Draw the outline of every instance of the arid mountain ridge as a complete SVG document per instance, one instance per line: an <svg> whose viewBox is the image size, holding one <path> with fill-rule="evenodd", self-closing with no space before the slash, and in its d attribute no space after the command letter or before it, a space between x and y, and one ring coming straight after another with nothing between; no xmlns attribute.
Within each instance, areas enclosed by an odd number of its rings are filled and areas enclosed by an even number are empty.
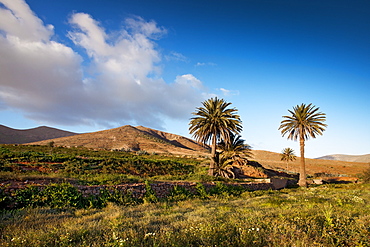
<svg viewBox="0 0 370 247"><path fill-rule="evenodd" d="M350 155L338 154L334 154L332 155L328 155L317 158L317 159L332 160L336 160L352 162L370 162L370 154L360 155Z"/></svg>
<svg viewBox="0 0 370 247"><path fill-rule="evenodd" d="M73 147L80 146L97 149L120 150L124 150L137 151L142 150L151 153L167 153L189 155L198 155L208 152L208 148L188 138L181 136L140 126L135 127L129 125L107 130L81 134L71 136L34 142L30 144L45 145L53 140L55 146L60 146Z"/></svg>
<svg viewBox="0 0 370 247"><path fill-rule="evenodd" d="M136 151L143 150L149 153L170 153L176 155L192 155L209 156L209 148L196 142L193 140L182 136L140 126L135 127L127 125L117 128L89 133L79 134L63 131L45 126L27 130L15 130L4 126L0 126L0 143L9 144L12 136L17 137L13 143L24 143L38 145L46 145L53 140L55 146L75 147L79 146L96 149L121 150L126 150ZM306 159L306 167L307 173L312 175L316 173L356 175L360 173L366 169L370 160L368 155L356 156L365 159L363 162L343 161L332 159ZM271 169L284 170L292 172L299 172L299 157L294 161L287 164L281 160L280 154L272 152L260 150L252 150L253 155L252 159L258 162L265 167ZM32 139L37 137L40 139L44 138L44 140L36 141L23 141ZM338 159L342 156L336 155L335 158ZM68 136L57 136L59 135L70 135ZM21 136L25 134L27 138ZM41 132L40 136L36 135Z"/></svg>
<svg viewBox="0 0 370 247"><path fill-rule="evenodd" d="M207 148L191 139L182 136L140 126L135 127L128 125L112 129L88 133L79 134L50 127L44 126L24 130L14 129L0 124L0 144L24 144L28 143L44 145L54 140L55 145L64 146L84 146L90 148L119 149L130 149L135 151L140 150L159 152L163 151L167 152L171 151L161 146L165 146L187 150L192 150L198 152L207 152ZM355 162L370 162L370 154L360 155L354 155L334 154L320 157L315 159ZM176 154L180 150L173 150Z"/></svg>
<svg viewBox="0 0 370 247"><path fill-rule="evenodd" d="M0 144L21 144L35 142L62 137L66 137L76 135L78 134L76 133L62 130L50 127L44 126L28 129L23 130L15 129L2 125L0 125Z"/></svg>

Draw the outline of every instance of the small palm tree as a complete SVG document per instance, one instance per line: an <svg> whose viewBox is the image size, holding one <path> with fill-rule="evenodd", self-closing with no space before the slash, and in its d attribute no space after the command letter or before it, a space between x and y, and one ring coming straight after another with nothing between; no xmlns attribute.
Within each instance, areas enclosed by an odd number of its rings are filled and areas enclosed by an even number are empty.
<svg viewBox="0 0 370 247"><path fill-rule="evenodd" d="M306 177L305 165L304 152L305 141L311 137L316 139L316 135L321 135L325 129L327 125L322 122L326 122L326 113L319 112L319 108L311 104L306 105L302 103L303 104L293 107L293 111L288 110L291 115L287 116L283 116L284 120L282 120L279 129L281 132L282 136L288 134L288 139L296 141L299 139L300 143L300 150L301 160L299 182L298 181L299 186L307 186Z"/></svg>
<svg viewBox="0 0 370 247"><path fill-rule="evenodd" d="M241 139L241 136L230 133L230 140L228 141L221 140L217 147L219 151L216 154L216 170L215 175L230 178L236 178L232 168L234 164L243 165L247 163L249 158L252 156L251 151L251 146L244 144L245 140Z"/></svg>
<svg viewBox="0 0 370 247"><path fill-rule="evenodd" d="M227 178L235 178L235 174L233 171L233 164L234 160L233 159L229 154L230 153L216 152L215 163L216 163L215 167L214 176L219 176Z"/></svg>
<svg viewBox="0 0 370 247"><path fill-rule="evenodd" d="M286 161L287 168L286 168L288 171L288 165L289 161L294 161L296 158L296 156L293 149L289 148L285 148L284 150L283 148L281 155L281 159L282 161Z"/></svg>
<svg viewBox="0 0 370 247"><path fill-rule="evenodd" d="M233 161L233 162L239 164L237 165L242 165L246 163L248 159L252 157L251 151L252 147L250 145L246 144L245 145L245 140L241 139L241 136L230 133L230 139L227 143L223 140L218 144L217 148L223 153L230 157Z"/></svg>
<svg viewBox="0 0 370 247"><path fill-rule="evenodd" d="M241 120L239 115L237 115L237 109L233 108L227 108L232 104L227 102L222 99L215 97L202 102L203 107L196 107L197 111L192 113L195 117L191 118L189 130L195 139L200 142L206 144L211 142L211 160L208 174L214 177L214 173L216 158L216 145L218 141L223 140L228 141L230 138L230 133L234 133L236 134L240 133L242 129Z"/></svg>

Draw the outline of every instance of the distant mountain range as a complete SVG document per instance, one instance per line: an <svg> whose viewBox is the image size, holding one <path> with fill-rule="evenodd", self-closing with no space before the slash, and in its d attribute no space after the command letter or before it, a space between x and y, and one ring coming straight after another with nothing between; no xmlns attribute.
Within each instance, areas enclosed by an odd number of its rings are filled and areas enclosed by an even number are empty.
<svg viewBox="0 0 370 247"><path fill-rule="evenodd" d="M193 140L182 136L140 126L135 127L128 125L117 128L89 133L79 134L44 126L36 128L24 130L18 130L0 125L0 144L23 144L46 145L53 140L55 146L76 147L84 147L96 149L118 150L145 151L149 153L169 153L177 155L208 156L210 152L208 147L200 144ZM345 174L355 176L367 169L370 158L370 154L366 155L330 155L321 157L318 159L306 159L306 170L308 174L320 173L335 174ZM281 160L281 155L278 153L260 150L252 150L252 160L259 162L260 164L269 169L279 170L279 169L298 172L300 164L299 158L287 164Z"/></svg>
<svg viewBox="0 0 370 247"><path fill-rule="evenodd" d="M23 144L56 138L77 135L77 133L70 132L58 129L45 126L34 128L22 130L14 129L0 124L0 144Z"/></svg>
<svg viewBox="0 0 370 247"><path fill-rule="evenodd" d="M28 143L40 145L45 145L52 141L58 146L64 146L69 147L82 146L90 148L102 149L133 150L133 151L144 150L148 152L183 154L195 155L208 153L209 149L191 139L181 136L140 126L135 127L128 125L112 129L88 133L80 134L66 131L50 127L43 126L35 128L23 130L19 130L0 125L0 144L24 144ZM337 154L333 155L327 155L316 159L324 160L367 163L370 162L370 154L362 155L350 155ZM274 160L279 160L279 154L275 154ZM262 152L254 149L253 153ZM268 152L263 151L265 157Z"/></svg>
<svg viewBox="0 0 370 247"><path fill-rule="evenodd" d="M370 162L370 154L360 155L349 155L339 154L336 154L332 155L328 155L317 158L318 159L331 160L335 160L353 162Z"/></svg>

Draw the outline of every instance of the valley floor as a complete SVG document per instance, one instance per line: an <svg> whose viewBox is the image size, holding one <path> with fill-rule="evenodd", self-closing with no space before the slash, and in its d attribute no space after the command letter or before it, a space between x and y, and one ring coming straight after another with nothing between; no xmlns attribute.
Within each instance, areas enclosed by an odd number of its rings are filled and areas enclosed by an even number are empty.
<svg viewBox="0 0 370 247"><path fill-rule="evenodd" d="M314 186L307 188L285 189L278 191L265 191L245 192L239 197L224 196L220 195L208 200L194 199L186 199L173 202L149 203L133 206L124 207L111 204L101 209L75 209L31 208L9 211L2 211L0 215L0 246L370 246L370 184L342 184Z"/></svg>

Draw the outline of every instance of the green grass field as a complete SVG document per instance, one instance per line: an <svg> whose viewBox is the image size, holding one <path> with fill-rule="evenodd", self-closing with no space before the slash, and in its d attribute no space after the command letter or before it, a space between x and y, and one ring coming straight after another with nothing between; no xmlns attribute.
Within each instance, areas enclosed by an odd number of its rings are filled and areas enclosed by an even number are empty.
<svg viewBox="0 0 370 247"><path fill-rule="evenodd" d="M370 184L347 184L345 185L324 185L305 189L299 188L276 191L265 191L245 192L240 196L236 197L216 195L210 199L202 200L198 198L172 202L146 203L134 206L118 206L111 203L101 209L81 209L65 208L61 209L45 208L28 208L2 212L0 216L0 229L1 233L0 246L370 246Z"/></svg>
<svg viewBox="0 0 370 247"><path fill-rule="evenodd" d="M137 200L127 195L107 192L98 198L84 198L73 185L115 184L161 180L206 181L216 179L206 176L207 168L202 159L177 157L152 154L139 155L135 153L123 152L97 151L81 148L54 148L43 146L0 145L0 182L4 184L0 186L0 246L182 246L354 246L370 246L370 184L333 184L300 188L248 192L229 188L219 181L215 191L206 191L200 187L197 195L191 195L179 188L166 198L159 200L150 193L142 199ZM8 181L42 180L51 182L43 192L27 187L10 195L2 193Z"/></svg>

